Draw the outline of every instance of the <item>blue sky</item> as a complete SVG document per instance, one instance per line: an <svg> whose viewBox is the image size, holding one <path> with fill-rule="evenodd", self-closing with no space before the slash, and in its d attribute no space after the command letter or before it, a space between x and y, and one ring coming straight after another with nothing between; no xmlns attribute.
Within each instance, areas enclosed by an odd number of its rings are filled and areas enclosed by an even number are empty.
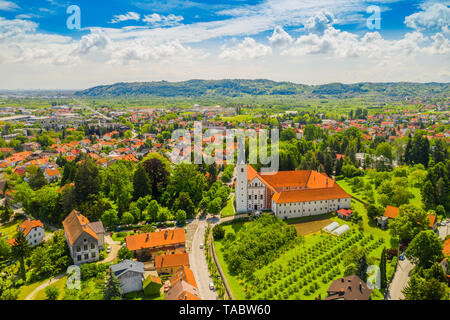
<svg viewBox="0 0 450 320"><path fill-rule="evenodd" d="M87 0L69 1L47 0L0 0L0 73L10 75L0 79L0 88L10 89L23 88L83 88L94 85L119 81L184 80L194 78L216 79L223 78L265 78L306 83L373 81L450 81L450 59L449 28L450 14L449 1L423 0L234 0L227 1L193 0L146 1L142 0ZM69 30L66 25L67 9L71 5L77 5L81 12L81 30ZM369 29L366 23L371 14L365 11L371 5L380 9L381 29Z"/></svg>

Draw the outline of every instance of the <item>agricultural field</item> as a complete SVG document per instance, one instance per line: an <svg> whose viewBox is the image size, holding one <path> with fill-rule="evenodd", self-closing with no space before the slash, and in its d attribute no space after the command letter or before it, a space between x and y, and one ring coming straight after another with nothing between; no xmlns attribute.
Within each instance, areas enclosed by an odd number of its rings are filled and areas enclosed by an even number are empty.
<svg viewBox="0 0 450 320"><path fill-rule="evenodd" d="M382 237L378 237L358 231L354 226L350 231L338 237L320 232L302 237L303 241L281 255L271 263L255 271L249 279L244 279L240 276L230 274L228 266L223 257L223 240L215 242L216 253L236 299L249 299L253 300L264 299L294 299L298 300L313 299L319 297L324 298L327 290L332 281L342 276L344 271L343 258L352 246L356 245L364 247L367 251L367 259L369 264L376 264L381 254L383 246L389 246ZM226 232L234 232L232 225L224 226Z"/></svg>

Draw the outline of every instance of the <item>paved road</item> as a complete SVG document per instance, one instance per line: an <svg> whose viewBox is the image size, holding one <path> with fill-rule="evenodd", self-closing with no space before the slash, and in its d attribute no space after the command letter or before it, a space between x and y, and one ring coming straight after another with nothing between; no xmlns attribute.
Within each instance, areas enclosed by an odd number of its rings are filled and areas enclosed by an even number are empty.
<svg viewBox="0 0 450 320"><path fill-rule="evenodd" d="M65 273L63 273L51 279L43 284L39 286L26 297L25 300L34 300L32 299L35 294L41 290L52 284L61 278L65 276Z"/></svg>
<svg viewBox="0 0 450 320"><path fill-rule="evenodd" d="M207 219L198 219L198 224L193 238L192 245L189 255L190 263L192 269L197 283L198 288L200 292L200 296L202 300L218 300L218 296L216 292L209 289L209 283L212 282L212 278L211 278L204 253L204 249L200 249L200 243L204 243L204 238L205 232L207 225Z"/></svg>
<svg viewBox="0 0 450 320"><path fill-rule="evenodd" d="M412 270L414 266L409 260L405 258L405 260L399 262L395 273L392 281L390 285L388 294L387 295L387 300L399 300L404 299L404 294L403 296L402 290L407 286L409 279L409 274L411 270Z"/></svg>
<svg viewBox="0 0 450 320"><path fill-rule="evenodd" d="M94 113L95 114L99 115L101 117L106 120L112 120L112 118L108 117L105 115L94 109L90 107L84 103L76 99L74 99L78 104Z"/></svg>

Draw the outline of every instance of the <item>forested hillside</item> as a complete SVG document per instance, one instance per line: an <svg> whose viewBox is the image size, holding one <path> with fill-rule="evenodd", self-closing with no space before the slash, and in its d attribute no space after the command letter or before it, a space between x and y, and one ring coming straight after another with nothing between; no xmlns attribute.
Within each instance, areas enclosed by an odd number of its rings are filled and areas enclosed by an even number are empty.
<svg viewBox="0 0 450 320"><path fill-rule="evenodd" d="M224 80L191 80L180 82L157 81L153 82L120 83L99 86L76 92L75 96L86 97L108 97L131 96L145 96L174 97L181 96L188 97L213 96L236 97L250 95L258 96L265 95L302 95L317 96L330 95L334 96L365 95L407 96L411 95L420 96L447 96L450 91L450 83L362 83L350 84L334 83L322 85L306 85L289 82L278 82L262 79L250 80L236 79Z"/></svg>

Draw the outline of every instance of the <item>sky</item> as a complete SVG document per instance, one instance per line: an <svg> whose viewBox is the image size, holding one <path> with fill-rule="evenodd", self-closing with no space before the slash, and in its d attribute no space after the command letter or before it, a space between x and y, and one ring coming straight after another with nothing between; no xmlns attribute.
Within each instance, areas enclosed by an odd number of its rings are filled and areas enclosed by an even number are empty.
<svg viewBox="0 0 450 320"><path fill-rule="evenodd" d="M192 79L267 79L308 84L371 82L450 82L450 0L231 0L227 1L207 0L168 0L164 1L124 0L0 0L0 89L82 89L97 85L139 81L180 81Z"/></svg>

